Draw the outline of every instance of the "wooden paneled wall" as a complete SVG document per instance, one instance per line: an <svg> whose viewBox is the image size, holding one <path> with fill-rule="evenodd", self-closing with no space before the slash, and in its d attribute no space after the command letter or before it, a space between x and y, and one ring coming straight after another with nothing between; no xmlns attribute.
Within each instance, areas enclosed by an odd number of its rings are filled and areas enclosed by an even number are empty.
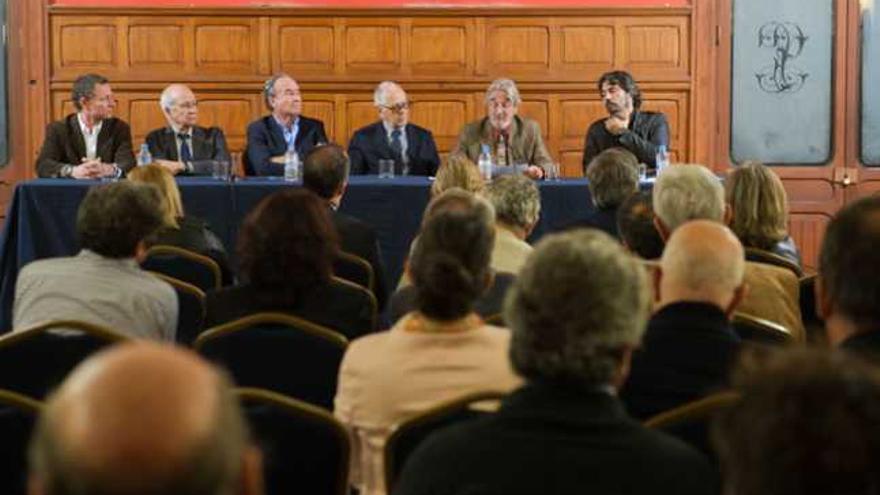
<svg viewBox="0 0 880 495"><path fill-rule="evenodd" d="M345 11L277 9L93 9L58 7L49 9L50 53L50 113L53 120L71 111L69 92L76 75L95 71L110 78L119 103L116 114L132 123L136 147L148 131L165 124L157 102L160 90L169 82L186 82L199 96L201 124L223 126L233 150L244 149L246 123L267 112L260 93L263 81L275 72L286 71L299 81L304 94L304 114L322 119L332 140L345 144L354 130L376 119L371 90L383 79L399 80L414 101L410 120L433 131L442 154L452 149L461 125L484 114L483 93L490 80L503 76L517 81L524 100L519 112L540 122L548 146L568 176L579 175L584 135L590 122L605 115L594 82L605 71L620 68L634 73L644 93L644 108L666 112L671 126L671 152L680 159L692 159L694 90L693 51L694 14L691 7L545 10L418 9Z"/></svg>

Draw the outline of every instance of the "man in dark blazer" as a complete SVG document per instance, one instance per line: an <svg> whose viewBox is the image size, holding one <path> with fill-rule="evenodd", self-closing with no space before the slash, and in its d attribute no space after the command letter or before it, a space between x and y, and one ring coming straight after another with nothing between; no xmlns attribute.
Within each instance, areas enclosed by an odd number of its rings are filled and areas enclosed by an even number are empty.
<svg viewBox="0 0 880 495"><path fill-rule="evenodd" d="M194 93L184 84L173 84L165 88L160 97L160 106L168 122L168 126L151 131L145 138L154 162L165 168L175 175L212 175L215 161L229 162L230 158L223 131L217 127L206 128L196 125L198 117L198 104Z"/></svg>
<svg viewBox="0 0 880 495"><path fill-rule="evenodd" d="M661 432L645 428L627 415L615 391L625 378L631 352L641 337L648 311L648 296L643 266L610 237L599 231L582 229L544 238L520 272L505 305L505 319L512 331L509 356L514 369L527 383L506 397L498 413L440 430L422 443L408 460L393 491L395 495L512 494L564 495L579 493L650 495L658 492L693 495L718 493L718 479L707 460L693 449Z"/></svg>
<svg viewBox="0 0 880 495"><path fill-rule="evenodd" d="M709 220L696 220L684 224L673 232L665 247L655 282L658 309L650 320L640 349L634 353L629 377L621 392L621 397L631 415L642 420L726 388L730 369L742 345L728 320L744 295L745 260L741 243L727 227Z"/></svg>
<svg viewBox="0 0 880 495"><path fill-rule="evenodd" d="M395 175L416 175L431 176L435 175L440 163L436 146L431 132L408 122L410 105L406 93L397 83L390 81L382 81L375 90L373 98L380 120L354 132L348 147L352 173L357 175L370 174L374 175L379 173L378 161L383 159L394 160Z"/></svg>
<svg viewBox="0 0 880 495"><path fill-rule="evenodd" d="M85 74L74 80L71 96L77 112L50 124L46 130L46 136L37 160L36 169L39 177L59 177L81 179L93 179L103 177L120 177L134 165L130 127L126 122L112 116L115 100L108 79L96 74Z"/></svg>
<svg viewBox="0 0 880 495"><path fill-rule="evenodd" d="M264 99L272 113L253 122L247 127L247 144L244 159L245 171L247 175L269 176L283 176L284 156L288 149L294 149L301 158L306 156L315 145L328 142L323 123L319 120L301 116L302 98L298 84L291 76L281 73L267 80L264 86Z"/></svg>
<svg viewBox="0 0 880 495"><path fill-rule="evenodd" d="M343 148L335 144L317 146L306 156L303 166L303 186L327 201L335 226L340 238L340 246L343 252L355 255L367 261L372 268L374 279L373 291L377 301L379 312L383 310L388 297L388 290L384 266L376 234L374 228L358 219L339 212L338 208L346 189L350 167L350 163Z"/></svg>

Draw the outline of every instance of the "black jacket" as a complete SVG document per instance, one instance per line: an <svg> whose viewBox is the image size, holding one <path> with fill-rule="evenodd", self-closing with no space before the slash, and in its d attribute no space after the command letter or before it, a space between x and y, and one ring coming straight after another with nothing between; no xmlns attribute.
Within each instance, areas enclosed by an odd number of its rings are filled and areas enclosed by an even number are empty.
<svg viewBox="0 0 880 495"><path fill-rule="evenodd" d="M348 151L351 162L351 174L378 174L378 160L383 159L395 159L395 174L402 174L403 164L397 160L388 140L386 131L381 120L359 129L353 134L348 147ZM436 146L431 132L421 127L411 124L407 124L405 130L407 145L406 153L410 175L418 175L431 176L435 175L440 163Z"/></svg>
<svg viewBox="0 0 880 495"><path fill-rule="evenodd" d="M231 161L223 131L217 127L206 128L195 125L192 130L192 135L190 144L192 156L192 172L182 172L181 175L211 175L213 168L213 160ZM168 126L151 131L145 139L153 159L162 159L174 161L179 160L174 130Z"/></svg>
<svg viewBox="0 0 880 495"><path fill-rule="evenodd" d="M357 256L367 261L373 269L375 286L374 294L376 298L379 312L383 310L388 299L388 288L387 277L375 229L361 220L334 210L331 216L340 239L340 246L343 251Z"/></svg>
<svg viewBox="0 0 880 495"><path fill-rule="evenodd" d="M277 122L271 114L249 124L247 130L247 146L243 157L246 175L271 176L283 176L283 166L269 161L274 156L283 155L287 150L287 146L281 126ZM299 126L294 145L300 159L305 159L306 155L318 144L328 142L323 123L320 120L299 116Z"/></svg>
<svg viewBox="0 0 880 495"><path fill-rule="evenodd" d="M86 155L85 141L79 125L77 113L73 113L61 120L50 123L47 127L45 139L37 160L36 170L39 177L57 177L64 166L69 165L75 166L80 164ZM117 118L112 117L104 120L97 141L97 156L103 163L115 163L124 173L133 167L135 163L132 147L131 131L127 123Z"/></svg>
<svg viewBox="0 0 880 495"><path fill-rule="evenodd" d="M164 228L149 237L146 242L148 246L157 245L169 245L179 247L212 258L221 268L222 282L224 286L233 284L234 279L226 250L222 242L210 229L206 221L195 217L186 216L178 219L178 229Z"/></svg>
<svg viewBox="0 0 880 495"><path fill-rule="evenodd" d="M645 163L650 169L655 167L657 147L661 145L669 145L669 128L665 115L661 113L636 111L632 116L628 131L620 135L612 135L605 127L605 118L593 122L588 129L585 139L583 159L583 168L584 172L592 159L604 150L614 147L622 147L627 149L635 155L640 163Z"/></svg>

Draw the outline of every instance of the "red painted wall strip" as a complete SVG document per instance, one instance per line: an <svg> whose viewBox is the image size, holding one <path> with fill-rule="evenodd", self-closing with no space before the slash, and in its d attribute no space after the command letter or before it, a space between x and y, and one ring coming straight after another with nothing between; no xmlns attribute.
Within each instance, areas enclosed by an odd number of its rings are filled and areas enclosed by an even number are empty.
<svg viewBox="0 0 880 495"><path fill-rule="evenodd" d="M333 7L368 8L408 7L413 8L472 7L476 8L485 7L569 7L573 8L588 7L617 7L621 6L670 7L682 7L690 5L691 0L303 0L299 1L293 0L153 0L147 3L142 0L49 0L49 5L66 6L99 7L143 7L147 6L152 8L173 7L302 7L310 8Z"/></svg>

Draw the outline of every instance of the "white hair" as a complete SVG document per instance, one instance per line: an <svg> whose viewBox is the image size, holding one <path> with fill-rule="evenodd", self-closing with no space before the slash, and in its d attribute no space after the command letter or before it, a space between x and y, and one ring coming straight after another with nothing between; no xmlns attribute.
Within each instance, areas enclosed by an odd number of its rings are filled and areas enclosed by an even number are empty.
<svg viewBox="0 0 880 495"><path fill-rule="evenodd" d="M393 81L383 81L379 83L374 91L373 98L374 105L377 107L381 107L386 106L388 92L395 88L400 88L400 85Z"/></svg>
<svg viewBox="0 0 880 495"><path fill-rule="evenodd" d="M659 176L653 188L653 204L655 213L670 233L688 220L704 219L722 222L725 208L724 191L720 180L703 165L687 164L678 164L666 168Z"/></svg>
<svg viewBox="0 0 880 495"><path fill-rule="evenodd" d="M160 107L163 111L168 112L173 104L175 99L173 93L174 93L175 85L168 85L162 92L159 99Z"/></svg>
<svg viewBox="0 0 880 495"><path fill-rule="evenodd" d="M487 104L491 101L493 93L500 91L504 93L513 105L517 106L520 104L521 100L520 94L514 81L507 78L499 78L492 81L485 93L485 103Z"/></svg>

